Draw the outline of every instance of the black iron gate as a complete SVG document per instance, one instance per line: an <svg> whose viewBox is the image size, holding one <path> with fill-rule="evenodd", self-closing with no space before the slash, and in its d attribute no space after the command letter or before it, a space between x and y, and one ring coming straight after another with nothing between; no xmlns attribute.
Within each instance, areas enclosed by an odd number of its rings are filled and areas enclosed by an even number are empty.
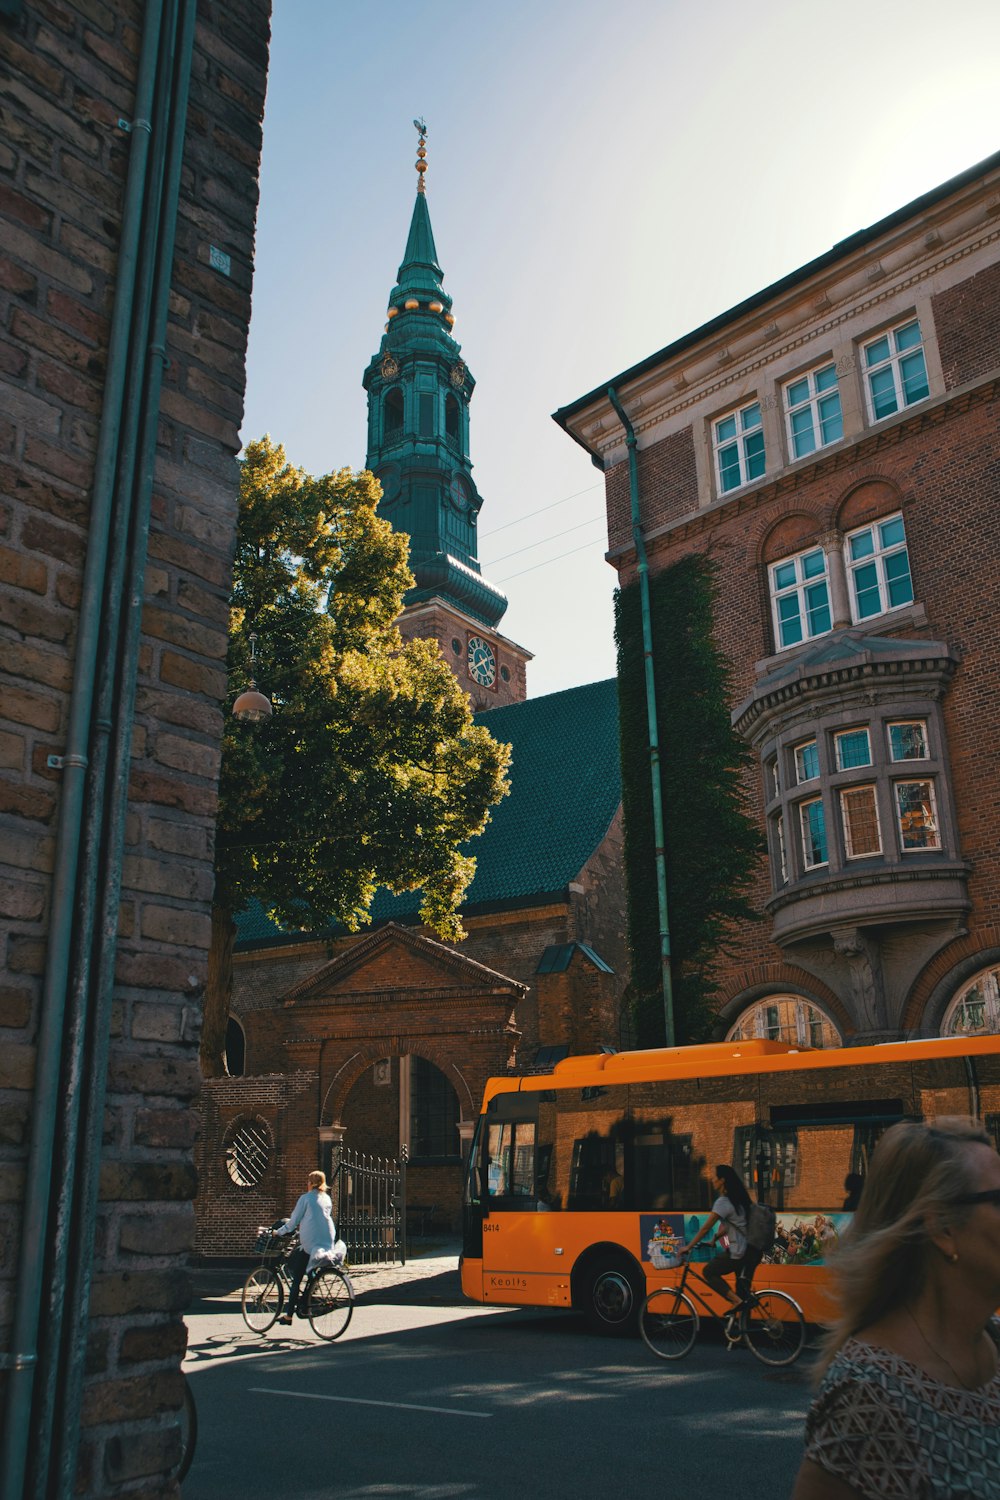
<svg viewBox="0 0 1000 1500"><path fill-rule="evenodd" d="M337 1234L347 1245L349 1262L353 1264L405 1264L406 1184L406 1166L405 1151L400 1161L357 1152L343 1145L330 1185Z"/></svg>

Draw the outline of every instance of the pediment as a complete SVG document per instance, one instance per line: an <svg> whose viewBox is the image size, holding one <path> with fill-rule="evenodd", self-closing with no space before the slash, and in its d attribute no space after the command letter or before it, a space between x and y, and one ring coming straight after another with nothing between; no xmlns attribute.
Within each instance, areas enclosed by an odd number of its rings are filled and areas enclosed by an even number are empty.
<svg viewBox="0 0 1000 1500"><path fill-rule="evenodd" d="M525 994L528 986L496 971L419 932L390 923L363 938L300 981L283 997L285 1006L327 1004L338 997L356 999L362 996L428 996L506 994L515 1002Z"/></svg>

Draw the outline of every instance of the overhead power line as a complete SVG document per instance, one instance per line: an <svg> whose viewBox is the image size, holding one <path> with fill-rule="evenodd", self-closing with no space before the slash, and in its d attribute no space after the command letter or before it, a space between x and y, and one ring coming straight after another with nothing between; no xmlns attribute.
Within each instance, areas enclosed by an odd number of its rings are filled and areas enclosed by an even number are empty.
<svg viewBox="0 0 1000 1500"><path fill-rule="evenodd" d="M528 551L583 528L598 523L605 523L606 516L602 513L584 521L525 546L512 552L493 559L482 565L488 567L493 567L498 563Z"/></svg>
<svg viewBox="0 0 1000 1500"><path fill-rule="evenodd" d="M507 582L535 570L546 566L594 546L595 542L588 542L580 546L561 553L554 557L513 574L494 580L499 584Z"/></svg>
<svg viewBox="0 0 1000 1500"><path fill-rule="evenodd" d="M480 533L480 540L493 535L510 527L531 519L551 509L568 502L583 495L604 487L601 480L593 485L541 507L536 508L525 514L489 531Z"/></svg>

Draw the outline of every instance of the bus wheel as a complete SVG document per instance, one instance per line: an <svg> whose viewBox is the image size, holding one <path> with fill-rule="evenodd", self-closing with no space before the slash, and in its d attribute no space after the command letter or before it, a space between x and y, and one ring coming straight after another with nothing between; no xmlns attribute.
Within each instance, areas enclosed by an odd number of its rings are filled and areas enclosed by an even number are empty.
<svg viewBox="0 0 1000 1500"><path fill-rule="evenodd" d="M644 1293L638 1272L622 1258L609 1256L594 1261L588 1268L581 1301L592 1329L605 1336L620 1336L631 1335L636 1331Z"/></svg>

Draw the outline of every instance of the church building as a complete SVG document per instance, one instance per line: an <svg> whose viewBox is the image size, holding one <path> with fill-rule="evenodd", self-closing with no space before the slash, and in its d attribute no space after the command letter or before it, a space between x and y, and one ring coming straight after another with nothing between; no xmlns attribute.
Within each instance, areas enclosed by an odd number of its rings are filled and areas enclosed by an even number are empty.
<svg viewBox="0 0 1000 1500"><path fill-rule="evenodd" d="M382 513L411 539L410 564L415 580L399 623L404 638L434 638L494 737L512 746L511 792L493 811L485 833L468 847L478 867L461 912L467 938L454 946L429 937L419 928L419 893L377 892L366 932L284 933L256 906L239 918L228 1054L229 1077L204 1081L200 1101L197 1252L204 1256L246 1254L256 1225L272 1221L293 1202L309 1169L333 1170L344 1147L388 1159L408 1153L408 1198L423 1205L421 1229L450 1231L459 1224L463 1161L488 1077L567 1055L620 1045L622 994L627 980L617 688L613 679L527 700L527 651L499 632L507 598L483 576L476 549L481 500L470 461L470 403L475 383L452 332L455 320L436 251L425 189L426 147L422 132L417 157L418 192L379 350L363 373L368 399L368 465L383 485Z"/></svg>

